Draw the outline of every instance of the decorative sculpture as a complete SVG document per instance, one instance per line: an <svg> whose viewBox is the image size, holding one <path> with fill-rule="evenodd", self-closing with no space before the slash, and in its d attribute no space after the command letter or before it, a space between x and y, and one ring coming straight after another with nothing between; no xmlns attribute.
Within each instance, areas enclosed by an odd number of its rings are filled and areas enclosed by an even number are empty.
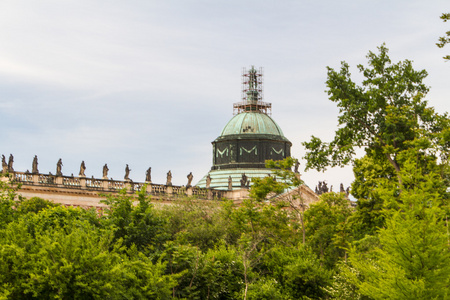
<svg viewBox="0 0 450 300"><path fill-rule="evenodd" d="M146 172L146 177L145 181L151 183L151 167L149 167Z"/></svg>
<svg viewBox="0 0 450 300"><path fill-rule="evenodd" d="M2 167L3 173L6 173L8 170L8 163L7 165L5 155L2 154Z"/></svg>
<svg viewBox="0 0 450 300"><path fill-rule="evenodd" d="M56 174L56 176L62 176L62 168L63 164L62 163L62 159L60 158L57 163Z"/></svg>
<svg viewBox="0 0 450 300"><path fill-rule="evenodd" d="M210 188L211 180L211 179L209 172L206 178L206 188Z"/></svg>
<svg viewBox="0 0 450 300"><path fill-rule="evenodd" d="M36 154L35 156L32 163L32 174L37 174L39 173L38 168L38 159Z"/></svg>
<svg viewBox="0 0 450 300"><path fill-rule="evenodd" d="M232 190L232 179L231 174L228 178L228 190Z"/></svg>
<svg viewBox="0 0 450 300"><path fill-rule="evenodd" d="M191 187L192 179L193 181L193 175L191 171L187 176L188 180L188 182L186 186L187 188Z"/></svg>
<svg viewBox="0 0 450 300"><path fill-rule="evenodd" d="M327 188L327 183L324 181L319 181L318 185L315 190L316 194L320 195L326 193L330 192L329 191L328 186Z"/></svg>
<svg viewBox="0 0 450 300"><path fill-rule="evenodd" d="M170 170L169 170L167 174L167 178L166 185L168 186L172 186L172 174Z"/></svg>
<svg viewBox="0 0 450 300"><path fill-rule="evenodd" d="M299 174L299 171L298 171L300 164L298 160L296 160L294 167L294 172L295 174Z"/></svg>
<svg viewBox="0 0 450 300"><path fill-rule="evenodd" d="M256 70L252 65L252 69L249 70L249 89L252 90L257 88L257 83Z"/></svg>
<svg viewBox="0 0 450 300"><path fill-rule="evenodd" d="M125 173L124 179L126 180L130 180L129 175L129 174L131 170L128 165L129 164L126 164Z"/></svg>
<svg viewBox="0 0 450 300"><path fill-rule="evenodd" d="M345 191L343 183L341 183L340 186L340 193L345 193Z"/></svg>
<svg viewBox="0 0 450 300"><path fill-rule="evenodd" d="M109 169L106 163L103 167L103 179L108 179L108 173Z"/></svg>
<svg viewBox="0 0 450 300"><path fill-rule="evenodd" d="M248 177L244 174L246 173L242 174L242 177L240 181L241 183L241 188L248 188L249 186L249 182Z"/></svg>
<svg viewBox="0 0 450 300"><path fill-rule="evenodd" d="M85 177L85 171L86 169L84 160L83 160L80 166L79 176L81 177Z"/></svg>
<svg viewBox="0 0 450 300"><path fill-rule="evenodd" d="M14 158L12 154L10 154L8 164L8 171L10 172L14 172L13 166Z"/></svg>

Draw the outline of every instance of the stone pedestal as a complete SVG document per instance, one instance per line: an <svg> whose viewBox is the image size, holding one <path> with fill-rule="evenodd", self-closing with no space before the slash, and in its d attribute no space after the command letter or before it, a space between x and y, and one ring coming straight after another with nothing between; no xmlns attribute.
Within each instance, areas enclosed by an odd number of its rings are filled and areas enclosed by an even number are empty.
<svg viewBox="0 0 450 300"><path fill-rule="evenodd" d="M172 186L167 186L166 191L167 194L173 194L173 190Z"/></svg>
<svg viewBox="0 0 450 300"><path fill-rule="evenodd" d="M189 186L186 190L187 197L188 196L192 196L193 194L193 190L192 186Z"/></svg>
<svg viewBox="0 0 450 300"><path fill-rule="evenodd" d="M147 184L146 189L147 193L152 193L152 189L153 191L152 187L151 182Z"/></svg>
<svg viewBox="0 0 450 300"><path fill-rule="evenodd" d="M80 185L82 189L85 189L86 187L86 179L87 178L84 177L80 178Z"/></svg>
<svg viewBox="0 0 450 300"><path fill-rule="evenodd" d="M55 183L58 185L63 185L63 177L61 176L57 176L55 180Z"/></svg>
<svg viewBox="0 0 450 300"><path fill-rule="evenodd" d="M32 180L34 184L38 184L39 182L39 174L33 174L32 176Z"/></svg>
<svg viewBox="0 0 450 300"><path fill-rule="evenodd" d="M132 191L132 187L131 180L127 179L126 181L125 179L125 187L127 191Z"/></svg>
<svg viewBox="0 0 450 300"><path fill-rule="evenodd" d="M104 190L108 190L109 188L109 184L108 180L103 180L102 183L102 187Z"/></svg>

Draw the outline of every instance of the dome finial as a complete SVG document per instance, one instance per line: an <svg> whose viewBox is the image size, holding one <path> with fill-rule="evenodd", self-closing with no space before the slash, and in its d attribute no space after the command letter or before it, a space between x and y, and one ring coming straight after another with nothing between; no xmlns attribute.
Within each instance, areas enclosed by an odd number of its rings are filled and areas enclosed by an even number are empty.
<svg viewBox="0 0 450 300"><path fill-rule="evenodd" d="M266 103L262 101L263 97L263 69L261 68L258 70L252 65L250 69L243 68L242 75L242 102L236 103L233 104L233 113L236 114L243 112L259 112L271 115L271 103Z"/></svg>

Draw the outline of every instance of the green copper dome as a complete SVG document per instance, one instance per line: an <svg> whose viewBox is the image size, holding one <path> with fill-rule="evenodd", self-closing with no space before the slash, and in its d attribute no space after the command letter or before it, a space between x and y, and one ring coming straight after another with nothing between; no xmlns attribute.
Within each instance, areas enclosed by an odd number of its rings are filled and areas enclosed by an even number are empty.
<svg viewBox="0 0 450 300"><path fill-rule="evenodd" d="M258 70L253 67L247 72L244 68L243 77L242 101L233 104L233 113L235 114L223 129L219 136L212 143L213 149L213 164L210 172L196 185L200 187L207 187L207 178L209 187L215 189L229 189L229 179L232 185L231 189L239 189L248 185L240 184L244 173L247 178L261 178L273 173L265 167L265 161L270 160L278 161L290 156L292 143L286 138L277 123L270 116L272 104L262 101L262 69Z"/></svg>
<svg viewBox="0 0 450 300"><path fill-rule="evenodd" d="M284 137L283 133L281 129L271 117L264 113L258 112L243 112L234 116L223 129L220 135L221 137L229 135L241 135L266 134L279 136Z"/></svg>

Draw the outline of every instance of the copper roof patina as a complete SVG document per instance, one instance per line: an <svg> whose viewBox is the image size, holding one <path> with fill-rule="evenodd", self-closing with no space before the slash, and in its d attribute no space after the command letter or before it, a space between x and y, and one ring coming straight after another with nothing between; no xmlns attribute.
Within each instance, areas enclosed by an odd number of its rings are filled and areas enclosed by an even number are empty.
<svg viewBox="0 0 450 300"><path fill-rule="evenodd" d="M221 132L220 136L234 135L239 134L268 134L273 135L280 136L284 137L283 133L281 129L271 117L266 114L258 112L244 112L236 115L231 119Z"/></svg>

